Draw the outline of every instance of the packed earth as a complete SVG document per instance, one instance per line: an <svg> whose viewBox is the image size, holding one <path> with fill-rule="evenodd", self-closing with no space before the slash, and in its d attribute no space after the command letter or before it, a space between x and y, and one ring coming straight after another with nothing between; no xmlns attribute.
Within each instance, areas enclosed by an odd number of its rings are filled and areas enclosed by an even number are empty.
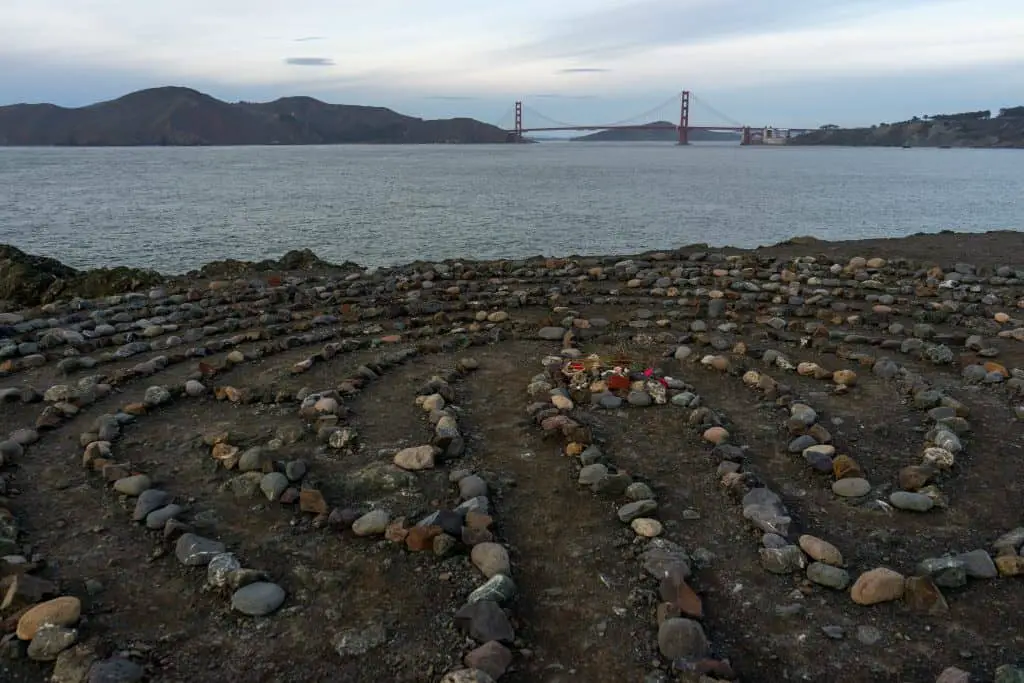
<svg viewBox="0 0 1024 683"><path fill-rule="evenodd" d="M235 264L230 277L118 279L139 291L60 299L60 277L43 278L51 297L0 307L0 680L21 683L213 682L610 683L834 681L838 683L1024 683L1024 233L945 234L830 244L806 238L752 251L692 246L631 256L419 263L370 271L351 264L294 269Z"/></svg>

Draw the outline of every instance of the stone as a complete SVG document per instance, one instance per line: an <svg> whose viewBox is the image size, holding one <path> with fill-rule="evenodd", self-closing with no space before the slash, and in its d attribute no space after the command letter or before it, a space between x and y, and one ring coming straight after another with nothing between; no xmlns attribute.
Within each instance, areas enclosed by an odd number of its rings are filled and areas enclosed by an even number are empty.
<svg viewBox="0 0 1024 683"><path fill-rule="evenodd" d="M49 683L84 683L87 679L89 671L97 659L94 648L87 645L76 645L68 649L64 650L57 656L55 665Z"/></svg>
<svg viewBox="0 0 1024 683"><path fill-rule="evenodd" d="M890 496L890 503L896 508L908 511L923 512L929 511L934 505L934 501L929 497L923 494L905 491L895 491Z"/></svg>
<svg viewBox="0 0 1024 683"><path fill-rule="evenodd" d="M285 590L273 582L255 582L238 589L232 596L231 605L234 610L250 616L265 616L277 610L283 603L285 599Z"/></svg>
<svg viewBox="0 0 1024 683"><path fill-rule="evenodd" d="M630 525L634 532L639 536L647 538L653 538L661 535L663 528L662 523L655 519L641 517L633 519Z"/></svg>
<svg viewBox="0 0 1024 683"><path fill-rule="evenodd" d="M682 659L690 661L702 659L708 656L710 646L703 629L697 621L685 618L668 618L659 626L657 639L660 653L667 659L672 660Z"/></svg>
<svg viewBox="0 0 1024 683"><path fill-rule="evenodd" d="M609 470L604 464L596 463L582 467L577 479L580 486L590 486L605 478L609 475Z"/></svg>
<svg viewBox="0 0 1024 683"><path fill-rule="evenodd" d="M679 572L673 572L661 580L659 588L660 595L663 601L672 605L678 610L679 614L698 619L703 618L703 609L701 599L689 585Z"/></svg>
<svg viewBox="0 0 1024 683"><path fill-rule="evenodd" d="M496 641L490 641L467 653L462 662L470 669L476 669L484 672L493 679L498 679L506 672L513 659L512 653L503 645Z"/></svg>
<svg viewBox="0 0 1024 683"><path fill-rule="evenodd" d="M458 479L458 486L461 500L466 500L482 496L486 496L488 492L488 487L485 481L477 475L473 474Z"/></svg>
<svg viewBox="0 0 1024 683"><path fill-rule="evenodd" d="M185 533L178 538L175 548L175 554L180 563L187 566L206 566L214 556L225 552L226 546L221 542L205 538L192 533Z"/></svg>
<svg viewBox="0 0 1024 683"><path fill-rule="evenodd" d="M172 496L166 491L158 489L149 489L144 491L138 496L132 517L133 521L140 522L144 521L150 513L168 504Z"/></svg>
<svg viewBox="0 0 1024 683"><path fill-rule="evenodd" d="M454 619L456 627L463 631L471 638L480 643L495 641L506 643L511 643L515 637L513 629L506 614L496 602L487 599L462 606L456 613Z"/></svg>
<svg viewBox="0 0 1024 683"><path fill-rule="evenodd" d="M284 492L289 486L288 478L282 472L270 472L262 477L260 484L260 488L268 500L273 501L279 500Z"/></svg>
<svg viewBox="0 0 1024 683"><path fill-rule="evenodd" d="M146 475L142 474L138 474L119 479L114 482L113 489L119 493L129 496L138 496L144 491L150 488L152 485L151 479Z"/></svg>
<svg viewBox="0 0 1024 683"><path fill-rule="evenodd" d="M905 585L905 580L904 576L890 569L883 567L879 567L865 572L859 576L850 590L853 601L861 605L871 605L900 599L904 595Z"/></svg>
<svg viewBox="0 0 1024 683"><path fill-rule="evenodd" d="M902 468L899 472L898 477L898 482L901 489L912 492L922 488L927 485L936 472L936 468L926 465L911 465Z"/></svg>
<svg viewBox="0 0 1024 683"><path fill-rule="evenodd" d="M0 611L5 611L34 605L57 593L57 586L50 581L28 574L17 573L0 580L0 586L5 590L3 600L0 604ZM3 567L2 559L0 560L0 571Z"/></svg>
<svg viewBox="0 0 1024 683"><path fill-rule="evenodd" d="M387 633L383 625L379 623L372 623L366 627L347 629L336 636L333 641L334 650L341 658L359 657L367 653L385 643L387 639Z"/></svg>
<svg viewBox="0 0 1024 683"><path fill-rule="evenodd" d="M972 578L987 579L998 577L998 571L990 555L983 549L979 549L957 555L956 559L963 564L967 575Z"/></svg>
<svg viewBox="0 0 1024 683"><path fill-rule="evenodd" d="M1024 667L1007 664L997 667L995 674L994 683L1024 683Z"/></svg>
<svg viewBox="0 0 1024 683"><path fill-rule="evenodd" d="M393 461L395 465L405 470L414 471L434 468L435 464L435 457L437 453L437 449L433 446L429 445L423 445L404 449L395 454Z"/></svg>
<svg viewBox="0 0 1024 683"><path fill-rule="evenodd" d="M768 571L777 574L787 574L801 571L806 565L806 558L798 547L793 545L786 545L780 548L769 548L763 547L759 549L762 566Z"/></svg>
<svg viewBox="0 0 1024 683"><path fill-rule="evenodd" d="M510 560L507 550L499 544L490 542L475 545L471 552L471 561L488 579L498 574L510 574Z"/></svg>
<svg viewBox="0 0 1024 683"><path fill-rule="evenodd" d="M512 600L515 596L517 588L513 580L505 574L496 574L483 584L470 593L467 599L467 604L471 604L482 601L492 601L500 604Z"/></svg>
<svg viewBox="0 0 1024 683"><path fill-rule="evenodd" d="M907 605L913 610L934 616L943 614L949 611L947 602L939 589L931 578L926 576L914 576L906 579L903 598Z"/></svg>
<svg viewBox="0 0 1024 683"><path fill-rule="evenodd" d="M27 653L30 659L37 661L54 661L61 652L73 646L78 640L78 630L46 624L39 628L28 646Z"/></svg>
<svg viewBox="0 0 1024 683"><path fill-rule="evenodd" d="M449 672L442 677L440 683L495 683L495 678L491 676L482 669L468 668L466 669L461 669Z"/></svg>
<svg viewBox="0 0 1024 683"><path fill-rule="evenodd" d="M866 479L856 477L850 478L840 479L832 483L832 490L837 496L852 498L866 496L871 490L871 485Z"/></svg>
<svg viewBox="0 0 1024 683"><path fill-rule="evenodd" d="M729 439L730 434L724 427L713 426L704 431L703 436L704 440L708 442L716 445L724 443Z"/></svg>
<svg viewBox="0 0 1024 683"><path fill-rule="evenodd" d="M381 509L375 509L363 515L354 521L352 525L352 531L358 536L380 535L386 531L391 519L389 511Z"/></svg>
<svg viewBox="0 0 1024 683"><path fill-rule="evenodd" d="M621 506L617 513L619 519L624 523L630 523L635 519L642 517L657 510L657 503L653 500L640 500Z"/></svg>
<svg viewBox="0 0 1024 683"><path fill-rule="evenodd" d="M940 673L935 682L936 683L970 683L970 676L968 672L956 667L948 667Z"/></svg>
<svg viewBox="0 0 1024 683"><path fill-rule="evenodd" d="M807 568L807 578L817 584L838 590L843 590L849 586L850 578L849 573L838 567L820 562L813 562Z"/></svg>
<svg viewBox="0 0 1024 683"><path fill-rule="evenodd" d="M327 515L329 512L329 507L321 491L310 488L302 488L299 494L299 506L301 512L317 515Z"/></svg>
<svg viewBox="0 0 1024 683"><path fill-rule="evenodd" d="M44 625L70 627L76 624L81 616L81 603L79 599L71 596L63 596L41 603L29 609L18 619L16 633L19 639L29 641L33 639L40 628Z"/></svg>
<svg viewBox="0 0 1024 683"><path fill-rule="evenodd" d="M963 587L967 582L967 573L966 564L954 555L934 558L926 558L917 565L917 573L932 578L938 586L950 588Z"/></svg>
<svg viewBox="0 0 1024 683"><path fill-rule="evenodd" d="M144 668L128 659L120 657L113 657L109 659L96 663L90 668L87 683L137 683L142 680L145 674Z"/></svg>
<svg viewBox="0 0 1024 683"><path fill-rule="evenodd" d="M843 565L843 559L841 553L834 545L812 535L804 534L799 537L798 542L801 549L810 557L815 561L839 567Z"/></svg>

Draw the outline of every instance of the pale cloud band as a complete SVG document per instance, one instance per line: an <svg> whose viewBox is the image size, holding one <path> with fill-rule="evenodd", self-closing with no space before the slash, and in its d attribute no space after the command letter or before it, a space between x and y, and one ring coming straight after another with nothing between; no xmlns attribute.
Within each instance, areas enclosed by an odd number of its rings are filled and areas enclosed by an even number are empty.
<svg viewBox="0 0 1024 683"><path fill-rule="evenodd" d="M326 99L373 104L422 102L425 110L484 116L483 109L451 111L455 99L493 107L529 93L551 93L567 106L599 94L620 104L686 89L723 94L739 107L769 111L763 89L774 86L803 101L802 110L825 117L836 102L824 102L819 90L843 80L875 88L895 78L918 83L929 105L959 88L993 100L976 105L1021 104L1007 99L1022 91L1019 65L1024 64L1024 4L1019 0L558 0L521 0L511 13L505 3L481 3L477 0L394 0L385 3L327 0L281 3L276 0L180 0L175 3L141 3L136 0L48 0L44 2L12 2L0 7L0 101L47 100L71 104L88 97L77 74L85 72L98 98L141 85L184 84L247 97L255 95L316 94ZM884 118L887 102L876 102L877 116ZM760 105L741 95L758 92Z"/></svg>

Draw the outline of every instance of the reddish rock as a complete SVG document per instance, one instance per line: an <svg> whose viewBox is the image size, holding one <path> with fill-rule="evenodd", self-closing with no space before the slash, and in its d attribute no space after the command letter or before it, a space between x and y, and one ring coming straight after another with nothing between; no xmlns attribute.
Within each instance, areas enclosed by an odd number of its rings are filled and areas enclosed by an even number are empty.
<svg viewBox="0 0 1024 683"><path fill-rule="evenodd" d="M673 573L662 579L660 586L660 592L662 600L677 606L682 614L690 617L699 618L703 617L702 601L692 588L688 585L683 576Z"/></svg>
<svg viewBox="0 0 1024 683"><path fill-rule="evenodd" d="M948 605L943 595L932 579L927 576L915 576L906 578L903 598L907 605L913 610L935 616L943 614L949 611Z"/></svg>
<svg viewBox="0 0 1024 683"><path fill-rule="evenodd" d="M410 529L406 537L406 543L407 547L410 551L417 552L429 551L433 550L433 539L444 531L440 526L432 525L430 526L415 526Z"/></svg>
<svg viewBox="0 0 1024 683"><path fill-rule="evenodd" d="M301 489L299 499L300 510L306 513L310 513L318 515L324 515L328 514L329 507L321 492L315 489Z"/></svg>
<svg viewBox="0 0 1024 683"><path fill-rule="evenodd" d="M288 487L282 494L279 499L279 502L287 505L297 503L300 499L300 494L299 490L293 487Z"/></svg>
<svg viewBox="0 0 1024 683"><path fill-rule="evenodd" d="M513 657L509 649L497 641L490 641L468 653L464 659L465 666L485 672L492 678L496 680L504 674L511 663Z"/></svg>
<svg viewBox="0 0 1024 683"><path fill-rule="evenodd" d="M391 522L385 530L385 539L393 543L404 543L410 531L405 528L406 520L403 516Z"/></svg>

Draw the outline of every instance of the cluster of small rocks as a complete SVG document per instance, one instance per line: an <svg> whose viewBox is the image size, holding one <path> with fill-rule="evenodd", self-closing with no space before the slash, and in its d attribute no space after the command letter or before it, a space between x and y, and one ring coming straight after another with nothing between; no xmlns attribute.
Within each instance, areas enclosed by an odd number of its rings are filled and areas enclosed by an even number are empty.
<svg viewBox="0 0 1024 683"><path fill-rule="evenodd" d="M592 430L570 417L577 408L572 398L572 382L562 371L565 360L579 357L576 348L563 349L561 356L547 356L540 361L545 371L531 379L526 391L533 401L526 411L547 435L559 437L564 443L564 453L580 464L576 476L577 484L603 499L619 500L616 516L621 523L629 525L642 547L637 557L646 574L658 581L662 600L656 614L658 650L674 670L718 678L733 679L735 675L728 661L712 658L712 649L701 622L704 617L702 600L688 582L692 578L694 561L684 548L677 543L663 537L664 527L656 517L658 504L651 486L635 478L633 474L616 468L613 462L593 440ZM686 404L699 405L699 397L692 393ZM577 393L592 391L592 387L575 387ZM546 401L536 400L544 396L542 387L546 387ZM681 382L672 390L684 390ZM607 407L591 401L593 407Z"/></svg>

